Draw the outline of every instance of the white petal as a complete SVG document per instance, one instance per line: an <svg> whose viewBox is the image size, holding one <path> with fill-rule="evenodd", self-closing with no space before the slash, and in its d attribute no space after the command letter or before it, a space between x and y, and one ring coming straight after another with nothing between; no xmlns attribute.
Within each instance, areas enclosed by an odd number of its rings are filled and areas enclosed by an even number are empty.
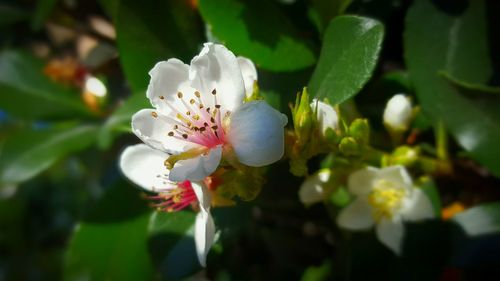
<svg viewBox="0 0 500 281"><path fill-rule="evenodd" d="M168 153L177 154L193 148L199 147L199 145L176 138L168 136L168 132L172 130L173 126L175 125L174 120L164 116L151 109L143 109L133 115L132 120L132 130L141 140L150 146ZM151 116L156 113L157 117Z"/></svg>
<svg viewBox="0 0 500 281"><path fill-rule="evenodd" d="M366 168L356 171L351 174L348 179L348 189L352 194L357 195L366 195L370 193L372 189L373 182L379 170L379 169L372 167L366 167Z"/></svg>
<svg viewBox="0 0 500 281"><path fill-rule="evenodd" d="M181 160L176 163L170 172L170 181L181 182L185 180L196 181L200 181L214 172L217 168L220 162L222 155L222 146L218 146L209 150L207 154L201 155L197 157L186 160Z"/></svg>
<svg viewBox="0 0 500 281"><path fill-rule="evenodd" d="M374 221L372 213L372 209L368 202L366 198L357 198L346 207L342 210L337 218L337 224L341 227L346 229L355 230L362 230L370 228L374 225Z"/></svg>
<svg viewBox="0 0 500 281"><path fill-rule="evenodd" d="M397 255L401 255L402 247L402 241L404 234L404 226L401 220L398 219L394 220L382 219L377 225L376 229L376 233L378 238L381 242L381 243L385 245L389 248Z"/></svg>
<svg viewBox="0 0 500 281"><path fill-rule="evenodd" d="M213 98L211 94L214 89L216 89L218 102L221 106L222 114L226 110L233 111L237 109L243 102L245 94L245 87L241 71L237 60L233 53L222 45L206 43L198 56L194 57L191 63L189 76L192 81L191 86L199 90L204 98L204 102L208 105Z"/></svg>
<svg viewBox="0 0 500 281"><path fill-rule="evenodd" d="M150 77L151 77L146 94L152 105L165 115L171 114L172 110L167 106L167 102L172 103L177 107L181 105L177 97L177 92L182 92L186 94L191 94L196 91L190 87L189 74L189 66L177 59L173 58L168 60L157 63L149 73Z"/></svg>
<svg viewBox="0 0 500 281"><path fill-rule="evenodd" d="M402 186L408 189L412 188L413 184L413 182L410 176L407 171L403 166L399 165L393 165L395 166L390 166L379 170L377 173L377 178L380 179L384 179L393 182Z"/></svg>
<svg viewBox="0 0 500 281"><path fill-rule="evenodd" d="M195 243L197 255L200 263L204 268L206 265L206 258L214 242L215 231L215 227L213 219L208 211L202 208L196 217L194 233Z"/></svg>
<svg viewBox="0 0 500 281"><path fill-rule="evenodd" d="M331 173L330 169L323 169L317 173L307 178L301 186L299 190L299 196L300 200L303 204L307 204L307 205L323 201L325 195L324 192L324 184L329 180Z"/></svg>
<svg viewBox="0 0 500 281"><path fill-rule="evenodd" d="M239 64L243 78L246 94L247 98L248 97L252 96L254 83L258 79L256 67L250 59L241 56L236 58Z"/></svg>
<svg viewBox="0 0 500 281"><path fill-rule="evenodd" d="M312 109L316 111L317 115L317 119L322 132L324 134L328 128L335 130L338 128L338 116L336 110L332 106L317 99L313 99L310 105Z"/></svg>
<svg viewBox="0 0 500 281"><path fill-rule="evenodd" d="M408 127L411 120L412 114L412 107L409 98L401 94L397 94L390 99L387 104L383 115L384 123L394 129L401 130L406 130Z"/></svg>
<svg viewBox="0 0 500 281"><path fill-rule="evenodd" d="M284 155L284 127L287 122L286 116L280 113L263 101L255 101L246 103L230 116L230 126L228 134L228 139L232 146L240 162L249 166L258 167L270 164L279 160Z"/></svg>
<svg viewBox="0 0 500 281"><path fill-rule="evenodd" d="M176 187L166 179L168 179L169 172L163 164L168 155L158 150L153 149L144 144L137 144L139 145L130 146L125 149L121 155L119 164L122 171L126 177L136 184L145 189L151 191L157 191Z"/></svg>
<svg viewBox="0 0 500 281"><path fill-rule="evenodd" d="M435 216L432 204L426 194L421 190L417 188L413 188L411 192L410 197L405 199L401 212L401 214L405 220L411 221L415 221L434 218Z"/></svg>
<svg viewBox="0 0 500 281"><path fill-rule="evenodd" d="M196 196L201 208L207 210L207 211L210 209L211 201L210 193L208 189L204 184L202 181L198 182L192 181L191 183L194 193L195 191Z"/></svg>

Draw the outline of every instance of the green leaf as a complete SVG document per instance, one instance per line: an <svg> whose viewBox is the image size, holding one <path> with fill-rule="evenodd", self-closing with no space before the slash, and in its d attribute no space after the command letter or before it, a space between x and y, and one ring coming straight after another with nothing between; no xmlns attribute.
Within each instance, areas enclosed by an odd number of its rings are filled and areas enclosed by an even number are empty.
<svg viewBox="0 0 500 281"><path fill-rule="evenodd" d="M492 94L500 94L500 87L493 87L481 84L467 82L467 81L460 80L454 77L449 73L445 71L442 71L438 73L452 85L455 86L458 91L465 94L470 94L472 98L474 95L487 94L487 95Z"/></svg>
<svg viewBox="0 0 500 281"><path fill-rule="evenodd" d="M331 274L332 268L332 263L330 260L326 260L319 266L311 266L307 267L303 274L301 278L301 281L319 281L331 279L329 276Z"/></svg>
<svg viewBox="0 0 500 281"><path fill-rule="evenodd" d="M202 15L213 35L225 44L231 50L235 53L252 59L260 67L274 71L291 71L309 67L315 63L316 57L310 42L298 36L298 32L294 28L291 23L271 1L212 0L199 0L199 8Z"/></svg>
<svg viewBox="0 0 500 281"><path fill-rule="evenodd" d="M200 32L198 16L194 10L189 7L188 1L146 1L122 0L119 6L116 23L118 48L120 53L120 60L129 83L134 93L145 90L149 82L149 72L157 62L175 57L188 62L197 51L202 39Z"/></svg>
<svg viewBox="0 0 500 281"><path fill-rule="evenodd" d="M146 97L142 92L141 94L135 94L130 97L116 110L111 114L103 125L100 129L98 137L98 144L100 148L105 149L109 148L113 141L113 137L121 133L125 132L125 127L129 132L131 129L131 124L130 126L132 116L138 111L144 108L150 108L151 105Z"/></svg>
<svg viewBox="0 0 500 281"><path fill-rule="evenodd" d="M484 84L490 78L491 70L486 34L485 11L484 1L480 0L468 2L465 10L453 10L446 6L438 6L430 1L415 1L407 14L406 23L406 30L404 36L406 62L421 105L424 112L435 122L441 119L460 145L471 153L472 157L491 170L496 176L500 176L500 145L500 121L499 100L476 98L472 99L458 93L450 83L438 75L438 71L445 71L457 79L479 84ZM459 2L448 2L451 7Z"/></svg>
<svg viewBox="0 0 500 281"><path fill-rule="evenodd" d="M26 130L14 135L7 139L3 146L0 157L0 182L5 183L19 183L30 179L48 168L59 159L70 153L81 150L89 146L94 142L97 130L96 126L84 125L79 126L56 128L38 131Z"/></svg>
<svg viewBox="0 0 500 281"><path fill-rule="evenodd" d="M458 214L453 217L452 221L460 226L463 231L469 236L475 236L491 234L495 233L496 234L500 234L500 203L497 202L493 203L485 204L470 208L464 212Z"/></svg>
<svg viewBox="0 0 500 281"><path fill-rule="evenodd" d="M311 5L314 12L317 13L320 19L319 27L320 33L321 33L331 20L331 19L344 13L348 6L351 4L352 0L312 0Z"/></svg>
<svg viewBox="0 0 500 281"><path fill-rule="evenodd" d="M81 116L90 116L91 112L85 107L80 97L80 93L74 89L70 89L58 84L52 82L43 73L43 62L32 56L21 52L5 51L0 54L0 91L0 102L2 109L17 117L25 119L74 117Z"/></svg>
<svg viewBox="0 0 500 281"><path fill-rule="evenodd" d="M82 222L77 226L70 243L66 257L65 280L69 281L76 280L112 280L120 281L153 280L153 268L148 254L147 243L147 227L150 217L150 212L124 221L112 223L90 223ZM116 204L123 204L126 202L116 202Z"/></svg>
<svg viewBox="0 0 500 281"><path fill-rule="evenodd" d="M39 30L42 26L47 17L51 16L50 15L57 3L57 0L38 0L36 8L35 13L33 16L32 23L32 29L35 30Z"/></svg>
<svg viewBox="0 0 500 281"><path fill-rule="evenodd" d="M171 213L159 212L155 212L151 217L148 229L150 237L149 247L155 266L159 268L161 273L165 280L178 280L193 274L200 269L200 266L197 257L193 237L195 217L195 213L187 211L180 211Z"/></svg>
<svg viewBox="0 0 500 281"><path fill-rule="evenodd" d="M309 91L315 96L321 98L327 97L332 104L338 104L356 95L359 91L370 78L377 62L384 34L384 29L381 23L372 19L354 16L340 16L331 21L325 33L320 58L309 84Z"/></svg>

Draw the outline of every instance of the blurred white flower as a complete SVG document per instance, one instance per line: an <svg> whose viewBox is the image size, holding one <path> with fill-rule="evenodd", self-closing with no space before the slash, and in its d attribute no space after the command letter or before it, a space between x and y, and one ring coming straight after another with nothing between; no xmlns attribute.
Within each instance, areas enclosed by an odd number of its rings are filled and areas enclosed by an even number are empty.
<svg viewBox="0 0 500 281"><path fill-rule="evenodd" d="M186 181L180 182L171 182L169 179L169 172L165 167L163 163L166 156L164 152L150 148L149 146L142 144L127 147L122 154L120 160L120 167L124 174L132 181L147 191L155 192L158 194L149 198L158 202L155 206L161 211L165 211L169 212L178 211L188 206L194 205L198 205L200 210L196 217L194 235L197 254L199 261L202 266L206 266L206 257L210 249L214 242L215 230L214 222L210 213L210 206L211 202L210 193L208 189L203 182Z"/></svg>
<svg viewBox="0 0 500 281"><path fill-rule="evenodd" d="M316 112L316 116L320 128L322 133L324 134L328 128L334 130L338 129L338 116L336 110L330 105L315 98L312 101L310 105L314 112Z"/></svg>
<svg viewBox="0 0 500 281"><path fill-rule="evenodd" d="M395 95L388 101L384 111L383 118L384 123L389 129L399 131L404 131L408 129L413 115L413 111L410 99L406 96L402 94Z"/></svg>
<svg viewBox="0 0 500 281"><path fill-rule="evenodd" d="M270 164L280 159L284 152L284 127L287 122L286 116L275 110L263 101L244 102L245 95L253 88L253 83L258 78L252 61L243 58L237 59L232 52L221 45L206 42L200 54L193 58L189 66L177 59L160 62L150 71L151 80L146 94L155 109L143 109L134 115L132 121L133 132L150 147L163 151L169 160L164 163L170 169L169 180L180 182L186 180L199 181L214 172L220 163L223 153L234 153L239 162L249 166L259 167Z"/></svg>
<svg viewBox="0 0 500 281"><path fill-rule="evenodd" d="M337 218L337 222L340 227L351 230L364 230L376 225L376 235L380 241L398 255L401 255L402 240L404 233L404 228L403 221L414 221L426 219L434 217L433 207L427 196L419 189L414 187L411 179L404 166L393 166L381 169L370 167L354 172L349 176L348 183L348 190L357 197L345 208L341 212Z"/></svg>
<svg viewBox="0 0 500 281"><path fill-rule="evenodd" d="M324 190L324 186L328 181L332 172L328 169L321 169L313 175L309 177L304 181L299 190L299 198L302 203L306 205L310 205L319 202L323 201L325 195Z"/></svg>

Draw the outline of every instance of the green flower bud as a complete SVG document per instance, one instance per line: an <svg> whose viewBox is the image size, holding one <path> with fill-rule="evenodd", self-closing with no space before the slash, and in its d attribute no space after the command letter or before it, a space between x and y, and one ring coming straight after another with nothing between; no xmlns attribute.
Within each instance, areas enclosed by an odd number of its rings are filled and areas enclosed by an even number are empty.
<svg viewBox="0 0 500 281"><path fill-rule="evenodd" d="M367 119L355 119L351 124L349 128L349 135L355 139L358 143L363 144L369 144L370 130L369 124Z"/></svg>
<svg viewBox="0 0 500 281"><path fill-rule="evenodd" d="M339 145L339 148L340 152L346 155L350 156L359 154L360 150L360 147L357 141L352 137L344 137L341 141Z"/></svg>
<svg viewBox="0 0 500 281"><path fill-rule="evenodd" d="M390 166L391 165L397 165L410 166L414 164L419 158L420 154L420 149L417 147L404 146L400 146L390 155L388 161Z"/></svg>
<svg viewBox="0 0 500 281"><path fill-rule="evenodd" d="M302 94L298 94L296 100L294 107L292 109L292 116L295 132L297 139L300 144L304 144L308 141L311 134L312 129L315 122L315 117L312 110L310 106L310 102L309 95L306 88L303 88Z"/></svg>

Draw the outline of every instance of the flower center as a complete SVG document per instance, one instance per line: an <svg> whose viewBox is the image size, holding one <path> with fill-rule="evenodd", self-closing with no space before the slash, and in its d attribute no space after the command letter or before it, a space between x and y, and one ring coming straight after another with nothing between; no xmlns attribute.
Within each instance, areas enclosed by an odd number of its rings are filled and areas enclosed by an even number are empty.
<svg viewBox="0 0 500 281"><path fill-rule="evenodd" d="M373 214L376 221L380 221L380 219L385 218L392 219L395 212L401 208L402 204L402 200L407 192L400 186L395 182L384 179L380 179L375 181L373 188L371 192L368 197L368 203L372 206L374 211Z"/></svg>
<svg viewBox="0 0 500 281"><path fill-rule="evenodd" d="M157 208L158 211L162 211L169 212L178 211L198 201L195 193L192 187L191 182L186 180L185 182L177 183L177 187L163 191L154 196L150 196L147 198L159 202L151 205Z"/></svg>
<svg viewBox="0 0 500 281"><path fill-rule="evenodd" d="M202 99L202 96L199 91L195 91L190 99L181 92L177 92L177 98L184 108L177 108L166 100L162 95L160 99L165 101L168 107L175 112L175 124L168 133L168 136L183 140L185 140L202 145L209 148L225 143L225 134L223 126L223 117L221 111L221 106L217 100L217 92L215 88L211 93L214 99L214 108L206 107ZM224 117L229 116L231 112L227 111Z"/></svg>

